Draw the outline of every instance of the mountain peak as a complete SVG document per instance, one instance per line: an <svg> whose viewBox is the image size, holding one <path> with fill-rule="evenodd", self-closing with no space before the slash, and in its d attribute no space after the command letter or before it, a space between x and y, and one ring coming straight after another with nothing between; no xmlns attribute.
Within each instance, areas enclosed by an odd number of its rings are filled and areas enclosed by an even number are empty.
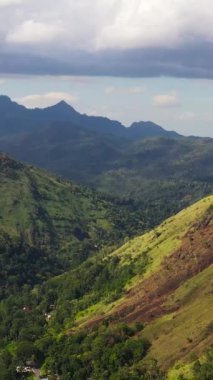
<svg viewBox="0 0 213 380"><path fill-rule="evenodd" d="M8 108L12 106L14 103L8 96L4 95L0 95L0 109L4 109L3 110Z"/></svg>
<svg viewBox="0 0 213 380"><path fill-rule="evenodd" d="M7 112L20 110L27 109L24 106L19 104L12 100L11 99L11 98L5 95L0 95L0 108L1 112Z"/></svg>
<svg viewBox="0 0 213 380"><path fill-rule="evenodd" d="M178 137L182 136L173 131L170 131L166 130L157 124L153 122L149 121L138 121L140 122L135 122L131 125L129 129L132 135L136 138L155 137L159 136L172 137Z"/></svg>
<svg viewBox="0 0 213 380"><path fill-rule="evenodd" d="M70 107L70 105L64 100L62 100L60 101L55 105L58 106L62 106L65 107L63 106Z"/></svg>
<svg viewBox="0 0 213 380"><path fill-rule="evenodd" d="M64 100L62 100L60 101L54 105L44 108L43 111L44 112L49 114L50 113L54 116L58 115L57 116L58 119L59 115L63 121L64 116L69 117L78 114L78 112L69 104Z"/></svg>
<svg viewBox="0 0 213 380"><path fill-rule="evenodd" d="M130 126L136 128L136 127L139 128L144 128L142 129L148 128L164 130L162 127L157 124L153 123L155 122L149 121L137 121L139 122L135 122Z"/></svg>
<svg viewBox="0 0 213 380"><path fill-rule="evenodd" d="M0 95L0 103L3 103L7 104L12 103L12 100L8 97L10 96L4 95Z"/></svg>
<svg viewBox="0 0 213 380"><path fill-rule="evenodd" d="M62 100L60 101L51 107L56 107L62 109L66 109L70 111L71 110L76 112L74 108L64 100Z"/></svg>

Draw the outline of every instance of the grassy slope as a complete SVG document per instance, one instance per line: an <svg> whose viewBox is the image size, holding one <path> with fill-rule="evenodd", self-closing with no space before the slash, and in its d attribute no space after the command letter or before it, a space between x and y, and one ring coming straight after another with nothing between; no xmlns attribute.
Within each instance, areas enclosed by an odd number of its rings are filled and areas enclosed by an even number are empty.
<svg viewBox="0 0 213 380"><path fill-rule="evenodd" d="M139 266L140 262L144 260L144 256L148 257L145 271L142 275L141 273L135 276L126 284L125 289L128 291L142 281L155 273L166 256L169 256L181 246L182 238L193 224L202 218L209 206L213 204L213 196L209 196L196 203L188 208L183 210L176 215L170 218L153 230L143 235L130 240L125 244L110 255L112 257L116 257L120 258L119 266L130 265L134 262ZM101 302L100 304L94 305L88 311L103 312L103 303ZM121 298L111 305L107 305L107 309L110 309L116 305L123 302L124 298ZM84 310L84 315L87 314Z"/></svg>
<svg viewBox="0 0 213 380"><path fill-rule="evenodd" d="M147 323L142 335L148 337L152 343L152 347L148 356L157 358L161 366L165 369L171 368L179 359L183 363L191 360L191 354L194 353L201 356L205 349L212 343L211 330L211 316L213 311L210 306L211 290L211 279L213 272L212 264L198 273L181 282L177 288L168 293L164 303L165 310L162 316L157 315L151 321ZM79 327L90 326L94 323L98 323L104 318L119 316L124 320L129 311L127 307L132 304L132 298L138 297L140 302L140 295L143 284L161 270L161 266L165 259L171 257L174 252L180 249L183 239L187 236L187 232L196 230L194 227L195 224L199 226L213 202L213 196L210 196L200 201L171 218L149 233L131 240L119 249L112 253L111 257L120 257L119 265L123 266L134 263L138 268L145 255L149 257L144 272L133 277L126 283L124 295L110 304L103 299L89 307L84 311L77 314L76 322ZM202 242L204 245L212 244L212 234L209 241ZM180 364L179 373L185 364ZM209 227L212 232L212 223L211 221ZM170 376L173 376L174 371L178 371L174 369ZM134 320L140 320L139 317Z"/></svg>
<svg viewBox="0 0 213 380"><path fill-rule="evenodd" d="M121 257L121 263L125 263L129 261L129 259L136 259L140 260L140 256L147 253L149 257L149 264L143 277L144 279L157 269L164 258L179 248L181 244L182 238L193 223L197 220L199 220L213 202L213 197L209 196L194 204L188 208L183 210L176 215L171 217L153 230L141 236L134 238L117 250L111 255Z"/></svg>
<svg viewBox="0 0 213 380"><path fill-rule="evenodd" d="M172 294L171 294L168 302L170 306L180 303L181 307L175 312L159 318L155 321L147 326L144 331L144 336L149 337L153 343L152 347L149 354L151 356L157 357L159 361L164 368L168 368L173 363L180 359L183 363L191 358L192 352L201 357L202 352L213 343L213 339L211 335L211 317L213 313L213 306L211 302L211 298L213 266L211 266L187 281Z"/></svg>

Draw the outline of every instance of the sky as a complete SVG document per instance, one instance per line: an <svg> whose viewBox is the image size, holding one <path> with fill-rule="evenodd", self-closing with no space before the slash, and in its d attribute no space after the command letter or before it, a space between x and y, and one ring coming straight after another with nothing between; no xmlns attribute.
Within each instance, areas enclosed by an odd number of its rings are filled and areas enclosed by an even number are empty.
<svg viewBox="0 0 213 380"><path fill-rule="evenodd" d="M143 0L59 0L0 0L0 94L5 94L28 107L43 107L54 104L63 99L79 111L83 113L106 116L120 121L128 127L134 121L151 120L170 130L172 129L186 135L213 136L213 5L212 0Z"/></svg>

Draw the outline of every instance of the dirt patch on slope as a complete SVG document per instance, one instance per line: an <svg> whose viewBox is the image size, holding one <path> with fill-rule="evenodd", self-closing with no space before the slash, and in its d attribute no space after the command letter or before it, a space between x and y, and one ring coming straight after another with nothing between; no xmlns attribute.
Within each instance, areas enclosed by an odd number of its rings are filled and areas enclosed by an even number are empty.
<svg viewBox="0 0 213 380"><path fill-rule="evenodd" d="M180 306L180 304L173 305L172 307L167 307L166 302L169 295L183 283L209 266L213 261L213 225L211 217L209 215L201 222L194 225L183 238L181 247L169 257L165 258L158 271L142 282L130 290L126 295L125 302L120 305L114 310L113 314L120 319L128 323L137 321L148 322L170 312L177 310Z"/></svg>
<svg viewBox="0 0 213 380"><path fill-rule="evenodd" d="M187 280L201 272L213 262L213 224L212 217L210 214L201 221L193 225L183 238L182 243L180 248L168 257L166 257L159 268L154 274L134 287L126 293L124 302L114 309L107 316L112 322L121 321L128 323L132 323L137 321L144 322L149 322L161 316L178 310L181 306L181 300L174 305L168 307L168 296L173 292ZM97 316L89 321L83 326L90 329L99 324L107 317L105 316Z"/></svg>

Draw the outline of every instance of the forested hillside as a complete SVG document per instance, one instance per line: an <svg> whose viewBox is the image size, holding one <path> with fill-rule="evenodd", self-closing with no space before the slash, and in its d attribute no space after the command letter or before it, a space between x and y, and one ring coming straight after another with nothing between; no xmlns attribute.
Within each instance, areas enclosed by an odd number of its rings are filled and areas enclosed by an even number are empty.
<svg viewBox="0 0 213 380"><path fill-rule="evenodd" d="M34 366L42 368L42 372L51 374L52 378L57 375L62 379L145 379L211 379L212 373L211 361L212 353L210 349L212 340L211 323L211 293L213 228L212 219L213 196L206 198L167 220L153 230L128 242L113 252L103 251L87 260L76 268L33 287L24 286L18 296L14 295L1 302L0 312L1 328L1 362L4 379L15 379L14 367L20 366L33 358Z"/></svg>
<svg viewBox="0 0 213 380"><path fill-rule="evenodd" d="M213 140L209 138L184 137L164 129L150 122L135 123L128 129L119 123L105 118L82 115L64 102L50 108L29 110L5 97L0 97L0 148L12 154L15 158L0 152L0 380L32 379L40 374L54 380L213 380L212 355L212 272L213 232ZM16 157L26 162L16 161Z"/></svg>
<svg viewBox="0 0 213 380"><path fill-rule="evenodd" d="M152 222L152 217L145 219L146 210L139 209L133 201L126 202L111 198L102 197L97 193L88 189L58 178L32 166L26 166L1 153L0 158L0 214L1 276L1 295L8 292L13 288L26 284L32 285L38 283L54 274L60 273L69 268L77 265L102 248L120 244L126 236L133 236L150 227Z"/></svg>

